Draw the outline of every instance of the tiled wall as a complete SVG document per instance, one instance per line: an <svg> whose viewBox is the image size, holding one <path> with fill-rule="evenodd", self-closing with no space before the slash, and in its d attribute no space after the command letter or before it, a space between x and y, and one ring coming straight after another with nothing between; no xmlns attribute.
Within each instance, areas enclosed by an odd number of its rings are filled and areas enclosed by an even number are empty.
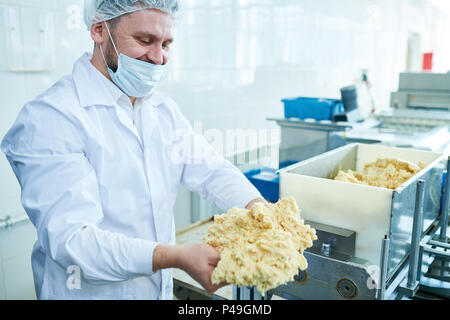
<svg viewBox="0 0 450 320"><path fill-rule="evenodd" d="M340 87L353 83L363 69L368 69L374 86L374 97L380 109L388 106L390 92L397 89L398 73L405 70L408 34L415 33L421 35L421 51L436 51L436 72L449 70L450 51L446 39L442 40L449 25L445 16L431 6L427 0L185 0L181 0L184 9L177 21L176 42L173 48L170 71L161 87L176 100L189 120L202 122L203 129L216 128L221 130L243 128L268 129L276 127L274 123L266 121L266 117L279 117L283 116L281 98L299 96L338 97ZM0 140L12 124L23 104L43 91L63 75L71 72L73 63L82 53L93 48L83 23L81 0L0 0L0 31L5 28L5 11L11 8L24 11L31 10L53 13L54 67L44 72L10 72L8 56L8 32L0 32ZM0 230L0 298L33 298L30 258L31 248L36 236L30 223L20 225L8 231ZM0 218L10 215L19 216L24 213L20 203L20 188L4 156L0 154ZM176 206L177 226L184 226L190 220L190 197L186 189L182 188ZM34 42L28 37L25 31L24 41ZM24 52L26 59L32 53Z"/></svg>

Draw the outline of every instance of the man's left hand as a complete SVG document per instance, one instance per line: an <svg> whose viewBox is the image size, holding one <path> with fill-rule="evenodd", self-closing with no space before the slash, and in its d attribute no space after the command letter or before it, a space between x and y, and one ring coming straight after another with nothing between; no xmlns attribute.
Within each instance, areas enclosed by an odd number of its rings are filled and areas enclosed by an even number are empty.
<svg viewBox="0 0 450 320"><path fill-rule="evenodd" d="M253 200L245 207L245 208L249 210L253 205L260 202L260 203L264 203L267 207L269 207L269 203L264 199L262 198L258 198Z"/></svg>

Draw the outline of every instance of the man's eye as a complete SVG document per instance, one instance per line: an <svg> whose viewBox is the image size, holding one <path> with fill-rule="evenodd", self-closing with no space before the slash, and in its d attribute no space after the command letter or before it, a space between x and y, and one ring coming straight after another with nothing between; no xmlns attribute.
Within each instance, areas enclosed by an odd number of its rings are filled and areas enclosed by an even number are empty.
<svg viewBox="0 0 450 320"><path fill-rule="evenodd" d="M148 45L152 43L152 41L147 39L141 39L140 42L146 45Z"/></svg>

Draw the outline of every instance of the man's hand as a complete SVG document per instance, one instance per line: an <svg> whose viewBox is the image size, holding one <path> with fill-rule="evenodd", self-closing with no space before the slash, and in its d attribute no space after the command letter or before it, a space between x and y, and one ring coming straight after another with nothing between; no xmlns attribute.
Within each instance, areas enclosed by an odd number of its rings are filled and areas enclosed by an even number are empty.
<svg viewBox="0 0 450 320"><path fill-rule="evenodd" d="M260 202L263 203L268 207L269 207L269 203L264 199L262 198L258 198L253 200L244 208L248 210L253 206L253 205Z"/></svg>
<svg viewBox="0 0 450 320"><path fill-rule="evenodd" d="M206 290L208 294L212 294L221 288L227 285L225 282L218 285L213 285L211 279L212 274L217 265L220 258L219 252L209 245L201 244L196 245L184 246L172 246L160 245L155 248L153 261L154 271L167 268L178 268L184 270Z"/></svg>
<svg viewBox="0 0 450 320"><path fill-rule="evenodd" d="M181 268L188 273L191 277L202 285L209 294L212 294L221 288L227 285L225 282L218 285L213 285L211 280L212 274L218 263L220 258L219 252L211 246L202 244L185 247L181 253Z"/></svg>

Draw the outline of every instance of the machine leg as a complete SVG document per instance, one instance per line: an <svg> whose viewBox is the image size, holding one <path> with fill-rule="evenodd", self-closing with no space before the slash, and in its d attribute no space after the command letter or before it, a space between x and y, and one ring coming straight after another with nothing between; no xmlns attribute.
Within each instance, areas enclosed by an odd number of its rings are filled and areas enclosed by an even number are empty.
<svg viewBox="0 0 450 320"><path fill-rule="evenodd" d="M417 280L417 276L419 265L419 253L422 231L423 233L423 207L424 189L425 181L419 179L417 186L415 209L413 224L412 236L411 245L411 251L409 259L409 268L406 283L404 281L399 287L399 294L410 297L414 297L418 290L419 284Z"/></svg>
<svg viewBox="0 0 450 320"><path fill-rule="evenodd" d="M381 260L380 258L381 263L380 274L379 284L378 299L380 300L384 300L385 298L386 283L388 264L388 260L390 245L390 240L387 235L386 235L382 242L381 253Z"/></svg>

